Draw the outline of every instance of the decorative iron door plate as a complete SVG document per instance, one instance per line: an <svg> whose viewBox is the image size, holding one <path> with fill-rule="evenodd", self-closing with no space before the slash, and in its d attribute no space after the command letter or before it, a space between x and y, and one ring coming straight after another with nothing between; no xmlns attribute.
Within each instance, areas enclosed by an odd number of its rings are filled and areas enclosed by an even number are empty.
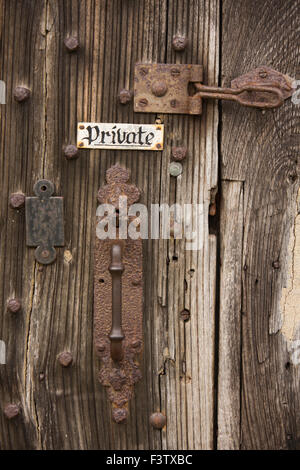
<svg viewBox="0 0 300 470"><path fill-rule="evenodd" d="M164 128L163 124L156 124L152 125L144 124L114 123L94 123L80 122L78 124L77 143L78 148L103 149L138 150L163 150Z"/></svg>

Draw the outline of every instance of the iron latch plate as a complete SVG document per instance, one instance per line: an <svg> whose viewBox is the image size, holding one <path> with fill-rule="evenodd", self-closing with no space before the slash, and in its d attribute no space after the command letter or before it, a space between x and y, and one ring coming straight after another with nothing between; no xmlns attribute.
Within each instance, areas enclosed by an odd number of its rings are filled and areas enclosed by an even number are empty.
<svg viewBox="0 0 300 470"><path fill-rule="evenodd" d="M26 223L26 245L32 247L37 247L35 253L36 260L42 264L51 264L56 258L56 251L54 246L64 246L63 201L63 197L51 197L54 192L54 184L47 180L39 180L34 187L34 191L37 197L26 197L25 203Z"/></svg>
<svg viewBox="0 0 300 470"><path fill-rule="evenodd" d="M185 114L199 115L202 111L202 104L200 99L189 95L189 84L195 82L203 82L203 66L190 64L136 64L135 69L134 102L134 112Z"/></svg>

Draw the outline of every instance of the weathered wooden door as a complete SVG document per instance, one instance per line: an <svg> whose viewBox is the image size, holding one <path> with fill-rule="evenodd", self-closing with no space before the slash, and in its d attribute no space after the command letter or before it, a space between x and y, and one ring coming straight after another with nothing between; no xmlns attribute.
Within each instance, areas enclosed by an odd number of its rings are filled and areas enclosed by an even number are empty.
<svg viewBox="0 0 300 470"><path fill-rule="evenodd" d="M300 449L299 395L300 331L299 296L300 282L299 181L299 103L289 100L279 109L264 111L240 107L237 103L204 101L202 116L134 114L132 101L121 105L118 94L121 89L133 90L135 62L204 65L204 84L229 86L232 79L263 64L296 78L299 71L299 2L293 0L10 0L0 0L1 79L6 85L6 104L1 104L1 188L0 341L6 348L5 364L0 364L0 449ZM98 381L99 361L93 348L93 250L98 188L104 184L106 170L116 162L131 171L131 181L142 190L141 203L149 204L202 203L203 249L187 252L184 240L144 240L144 349L141 361L143 379L136 385L126 424L114 424L105 388ZM57 261L46 267L36 262L33 249L25 246L25 208L11 207L10 196L18 191L32 197L34 183L43 177L55 183L56 194L65 198L65 247L57 249ZM165 126L164 151L79 150L78 158L65 158L65 145L76 144L77 122L154 123L159 116ZM176 145L188 149L180 176L170 175L171 149ZM167 416L164 429L154 429L148 418L157 411ZM13 95L18 85L31 90L27 102L17 102ZM174 35L186 36L189 44L179 53L172 45ZM70 36L79 38L79 49L70 53L63 41ZM63 368L57 357L63 352L71 352L73 363ZM9 299L19 299L22 307L15 313L6 307Z"/></svg>

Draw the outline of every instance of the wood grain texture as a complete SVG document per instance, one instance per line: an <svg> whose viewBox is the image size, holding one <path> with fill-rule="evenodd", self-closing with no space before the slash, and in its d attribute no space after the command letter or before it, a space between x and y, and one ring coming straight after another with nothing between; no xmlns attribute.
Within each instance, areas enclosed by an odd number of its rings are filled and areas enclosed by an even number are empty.
<svg viewBox="0 0 300 470"><path fill-rule="evenodd" d="M241 433L239 446L243 449L300 449L299 396L299 367L290 361L288 342L281 331L282 321L279 300L288 275L287 268L288 243L295 218L299 179L299 108L289 100L281 109L261 113L256 110L242 109L233 104L222 103L222 123L221 146L222 162L221 175L227 187L223 194L230 198L226 207L234 206L237 201L234 186L244 184L242 261L243 270L241 275L242 297L242 337L238 328L234 328L232 342L237 352L241 340L241 379L242 383L240 408L241 412L240 421ZM268 65L295 78L298 72L299 36L299 1L236 1L223 0L222 13L222 84L228 84L235 77L260 65ZM222 436L228 432L227 443L233 438L237 448L236 431L228 431L225 420L220 420L218 434ZM223 277L232 274L231 260L235 255L236 247L232 247L227 266L222 266ZM235 368L236 358L232 357L228 365L228 373ZM226 241L227 234L225 225L220 236ZM235 377L235 390L238 394L238 377ZM221 370L219 378L227 380L227 374L222 378ZM227 328L232 320L227 317ZM225 385L219 382L219 391ZM229 421L236 419L233 413ZM219 401L219 410L224 404Z"/></svg>
<svg viewBox="0 0 300 470"><path fill-rule="evenodd" d="M217 185L217 107L213 104L205 105L202 118L187 116L161 116L166 126L165 151L159 152L81 151L78 160L68 161L63 157L62 146L76 141L76 125L78 121L154 123L156 116L133 114L133 105L121 106L116 96L121 88L132 88L134 64L139 61L154 62L203 63L206 83L217 84L219 49L219 0L139 0L63 0L1 0L1 70L8 86L7 106L1 106L1 178L3 182L1 204L1 245L0 288L2 307L0 326L0 338L7 342L7 366L0 366L0 403L20 402L22 415L9 423L1 412L0 419L1 449L180 449L213 448L214 388L216 237L209 234L208 211L211 195ZM130 416L127 425L113 424L105 390L98 381L99 362L93 349L93 241L98 188L103 185L106 169L117 162L131 170L131 181L143 190L142 203L197 203L203 205L201 224L204 236L204 248L196 252L187 252L183 241L153 240L144 243L145 276L143 380L137 385L134 398L130 404ZM56 264L42 268L34 261L34 250L25 247L24 212L8 208L9 193L20 190L31 196L34 182L43 176L56 184L56 193L65 199L65 248L59 249ZM179 143L188 147L188 155L182 175L175 180L169 176L170 147ZM22 83L32 88L32 98L21 106L12 99L13 88ZM186 33L190 44L185 53L175 53L170 46L175 33ZM160 432L149 425L149 416L156 411L161 411L167 415L167 426ZM14 295L22 298L23 312L14 316L5 311L6 300ZM80 48L77 53L68 53L62 41L69 35L79 36ZM63 351L71 351L74 363L68 368L61 368L56 356ZM190 321L183 322L179 313L186 308L190 313Z"/></svg>
<svg viewBox="0 0 300 470"><path fill-rule="evenodd" d="M243 201L243 183L224 181L221 190L222 196L220 210L221 215L220 220L221 243L220 254L220 288L219 337L218 360L219 369L218 380L218 430L217 443L219 449L234 450L239 449L240 443L240 400L241 343L242 287L241 278L242 266L243 228Z"/></svg>

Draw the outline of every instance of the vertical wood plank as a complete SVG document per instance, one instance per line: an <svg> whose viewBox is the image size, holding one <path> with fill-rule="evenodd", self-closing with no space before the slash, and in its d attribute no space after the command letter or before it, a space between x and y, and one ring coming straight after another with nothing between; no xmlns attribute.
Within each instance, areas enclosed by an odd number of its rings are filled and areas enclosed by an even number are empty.
<svg viewBox="0 0 300 470"><path fill-rule="evenodd" d="M241 279L243 296L242 309L241 418L241 434L240 447L244 449L298 449L300 444L299 428L299 365L293 361L291 341L299 341L299 329L295 328L293 338L288 338L283 327L284 319L280 301L291 273L288 261L289 245L296 221L295 217L299 184L299 108L289 100L279 109L262 113L255 110L241 109L236 104L222 104L222 167L221 172L223 180L244 182L244 218ZM275 1L232 2L224 0L222 15L222 83L228 85L233 78L260 65L268 65L292 77L299 73L296 57L299 53L299 2L291 0L285 2ZM221 435L227 434L227 442L235 440L236 432L227 428L221 420L222 428L218 430ZM237 349L240 339L238 328L232 341ZM224 380L234 366L236 358L231 358ZM221 269L230 277L231 264ZM231 193L228 205L234 204L235 194ZM219 409L226 405L219 398ZM226 231L220 235L226 240Z"/></svg>

